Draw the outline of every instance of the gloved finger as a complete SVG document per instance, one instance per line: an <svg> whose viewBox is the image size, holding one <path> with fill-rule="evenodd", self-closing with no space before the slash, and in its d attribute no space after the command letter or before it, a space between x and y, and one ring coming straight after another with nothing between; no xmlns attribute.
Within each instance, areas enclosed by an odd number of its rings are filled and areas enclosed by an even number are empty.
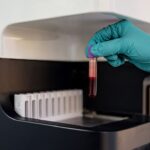
<svg viewBox="0 0 150 150"><path fill-rule="evenodd" d="M119 38L120 39L116 39L114 40L108 41L101 43L95 44L97 45L92 46L90 50L91 54L97 57L100 56L104 56L104 57L113 55L124 54L126 49L126 45L125 47L123 43L123 39Z"/></svg>
<svg viewBox="0 0 150 150"><path fill-rule="evenodd" d="M96 32L90 40L91 41L87 44L90 45L90 42L93 41L97 43L111 40L119 38L123 36L126 32L127 26L130 26L131 24L132 23L126 20L122 20L118 22L107 26L108 27L105 27Z"/></svg>
<svg viewBox="0 0 150 150"><path fill-rule="evenodd" d="M116 67L123 65L125 62L125 60L123 59L119 59L119 58L116 60L111 61L113 60L110 61L109 59L108 62L111 66Z"/></svg>
<svg viewBox="0 0 150 150"><path fill-rule="evenodd" d="M128 26L132 25L131 22L130 22L126 20L122 20L114 24L112 24L102 29L101 29L95 33L89 41L87 45L85 51L86 51L86 55L88 58L88 49L89 47L94 45L98 43L100 43L111 40L116 39L123 37L126 32Z"/></svg>
<svg viewBox="0 0 150 150"><path fill-rule="evenodd" d="M90 39L85 49L86 58L87 57L89 57L89 48L96 44L98 44L92 39Z"/></svg>
<svg viewBox="0 0 150 150"><path fill-rule="evenodd" d="M101 29L94 34L90 40L89 40L85 49L86 56L88 57L88 51L89 47L90 47L98 43L100 43L106 41L107 41L113 38L113 39L118 38L120 37L118 33L118 29L117 31L116 27L119 26L120 22L118 22L118 23L110 25L102 29Z"/></svg>
<svg viewBox="0 0 150 150"><path fill-rule="evenodd" d="M110 61L113 61L118 59L118 55L111 55L109 56L105 56L106 59Z"/></svg>
<svg viewBox="0 0 150 150"><path fill-rule="evenodd" d="M103 28L96 32L88 42L85 50L86 55L88 58L88 53L89 47L90 47L98 43L99 43L110 40L111 39L119 38L120 36L120 32L117 31L119 31L118 29L122 21L116 23Z"/></svg>

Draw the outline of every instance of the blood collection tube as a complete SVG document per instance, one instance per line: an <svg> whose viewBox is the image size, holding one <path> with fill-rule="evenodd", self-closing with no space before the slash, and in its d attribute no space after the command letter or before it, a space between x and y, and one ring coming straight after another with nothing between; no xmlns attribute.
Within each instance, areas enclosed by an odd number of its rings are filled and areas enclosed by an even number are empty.
<svg viewBox="0 0 150 150"><path fill-rule="evenodd" d="M89 61L89 97L93 98L96 97L97 91L97 58L93 57L90 52L90 48L89 50L89 58L90 56Z"/></svg>
<svg viewBox="0 0 150 150"><path fill-rule="evenodd" d="M94 98L96 96L97 92L97 58L89 58L89 97L93 97Z"/></svg>

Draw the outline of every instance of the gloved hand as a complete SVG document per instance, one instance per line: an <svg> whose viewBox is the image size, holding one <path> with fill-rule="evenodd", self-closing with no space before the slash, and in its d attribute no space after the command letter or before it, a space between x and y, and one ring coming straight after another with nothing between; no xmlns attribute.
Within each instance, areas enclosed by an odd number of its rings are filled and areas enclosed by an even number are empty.
<svg viewBox="0 0 150 150"><path fill-rule="evenodd" d="M150 72L150 35L146 33L137 27L132 24L131 22L124 20L121 21L116 23L108 26L102 29L95 33L88 43L86 49L86 54L88 58L89 49L90 47L90 52L93 56L97 57L101 56L105 57L108 61L109 64L115 67L119 66L125 63L125 59L126 59L133 64L139 68L145 71Z"/></svg>

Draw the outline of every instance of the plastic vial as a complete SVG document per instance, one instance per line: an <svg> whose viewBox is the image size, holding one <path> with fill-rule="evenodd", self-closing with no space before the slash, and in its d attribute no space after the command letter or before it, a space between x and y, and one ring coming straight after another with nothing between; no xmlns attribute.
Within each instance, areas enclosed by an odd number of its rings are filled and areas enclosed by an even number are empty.
<svg viewBox="0 0 150 150"><path fill-rule="evenodd" d="M97 58L89 58L89 97L93 97L92 98L96 97L97 91Z"/></svg>

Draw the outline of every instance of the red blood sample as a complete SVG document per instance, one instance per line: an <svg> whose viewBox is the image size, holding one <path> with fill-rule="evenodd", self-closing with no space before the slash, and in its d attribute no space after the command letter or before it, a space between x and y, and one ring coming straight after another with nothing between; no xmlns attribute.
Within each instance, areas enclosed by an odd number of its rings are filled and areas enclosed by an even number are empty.
<svg viewBox="0 0 150 150"><path fill-rule="evenodd" d="M96 97L97 91L97 58L89 58L89 97L92 98Z"/></svg>

